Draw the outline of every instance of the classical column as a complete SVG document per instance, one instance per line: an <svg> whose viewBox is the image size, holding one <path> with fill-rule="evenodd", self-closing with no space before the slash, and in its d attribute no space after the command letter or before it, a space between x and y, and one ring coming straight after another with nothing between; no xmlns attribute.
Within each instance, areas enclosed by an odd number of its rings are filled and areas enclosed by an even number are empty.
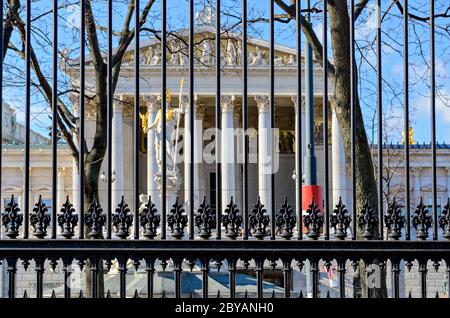
<svg viewBox="0 0 450 318"><path fill-rule="evenodd" d="M234 118L233 118L235 95L223 95L221 98L221 123L222 127L221 136L221 163L222 181L222 207L226 207L230 201L231 197L235 197L235 153L234 130Z"/></svg>
<svg viewBox="0 0 450 318"><path fill-rule="evenodd" d="M120 201L122 195L125 195L124 188L123 157L124 150L123 143L123 103L125 99L125 95L121 95L118 102L114 102L113 109L113 117L112 130L113 134L112 139L113 144L112 147L112 167L115 178L112 183L113 199L113 206L117 205Z"/></svg>
<svg viewBox="0 0 450 318"><path fill-rule="evenodd" d="M272 208L271 196L271 171L271 156L273 152L272 141L272 135L270 117L270 99L268 95L256 95L255 98L258 109L258 181L259 195L261 199L261 203L269 210Z"/></svg>
<svg viewBox="0 0 450 318"><path fill-rule="evenodd" d="M160 203L160 193L156 177L158 170L157 157L155 147L156 129L152 129L147 131L147 194L152 197L152 201L155 205L159 212L161 208ZM157 113L160 108L160 99L159 95L147 95L143 97L147 107L147 127L153 123L156 117Z"/></svg>
<svg viewBox="0 0 450 318"><path fill-rule="evenodd" d="M301 153L302 163L305 156L306 150L306 143L304 142L305 136L305 97L301 96L301 129L302 146ZM298 115L297 102L297 95L292 95L291 99L293 103L295 114L295 132L299 131L298 119L299 113ZM298 160L295 160L295 174L297 178L301 178L300 181L300 185L302 184L303 172L302 174L303 168L298 166ZM298 198L295 194L296 202L296 207L301 207L301 202L298 202ZM297 154L296 144L294 144L295 151ZM300 189L296 189L296 192L302 190Z"/></svg>
<svg viewBox="0 0 450 318"><path fill-rule="evenodd" d="M80 213L79 208L79 193L80 189L83 189L83 187L80 187L80 176L79 174L77 162L73 158L72 171L72 191L71 202L73 206L78 213Z"/></svg>
<svg viewBox="0 0 450 318"><path fill-rule="evenodd" d="M190 119L191 110L188 95L183 95L181 101L181 105L184 115L183 151L184 157L184 185L185 207L187 211L190 209L190 204L189 200L191 187L190 188L191 181L190 170L192 146L190 142L190 138L192 133L194 134L194 177L193 175L194 183L194 205L194 209L198 209L200 204L199 191L200 187L199 182L199 165L202 149L202 119L201 114L199 117L198 99L196 94L194 97L194 129L191 128Z"/></svg>
<svg viewBox="0 0 450 318"><path fill-rule="evenodd" d="M64 168L58 168L57 179L57 208L56 206L57 211L59 211L64 203L66 199L65 186L65 180L64 180L66 173L66 169ZM72 204L74 200L78 200L78 196L74 198L70 198Z"/></svg>
<svg viewBox="0 0 450 318"><path fill-rule="evenodd" d="M348 195L349 185L350 185L346 171L346 163L344 143L342 134L335 111L332 109L332 178L333 188L332 197L334 206L338 204L339 197L341 197L344 204L351 210L351 205L352 203Z"/></svg>
<svg viewBox="0 0 450 318"><path fill-rule="evenodd" d="M201 104L196 102L196 105L195 109L196 113L195 130L195 140L194 149L195 171L196 170L194 183L196 188L195 196L195 200L199 200L198 204L200 204L203 199L203 197L208 195L209 190L206 189L206 176L203 168L203 132L206 115L206 104Z"/></svg>
<svg viewBox="0 0 450 318"><path fill-rule="evenodd" d="M233 116L234 122L234 140L236 144L235 149L236 153L235 154L235 188L235 201L238 206L241 206L242 200L242 170L240 169L243 158L243 137L242 131L243 133L242 126L242 104L235 104Z"/></svg>
<svg viewBox="0 0 450 318"><path fill-rule="evenodd" d="M70 196L71 203L72 203L74 208L77 213L80 213L79 208L79 192L82 187L80 187L80 177L78 167L80 166L74 158L72 161L72 190ZM79 116L81 116L79 109L79 95L71 94L69 98L71 102L73 108L73 112ZM79 140L78 132L74 132L73 136L73 140ZM58 203L60 207L60 200L58 195ZM62 189L58 184L58 190ZM58 179L59 177L59 171L58 173Z"/></svg>

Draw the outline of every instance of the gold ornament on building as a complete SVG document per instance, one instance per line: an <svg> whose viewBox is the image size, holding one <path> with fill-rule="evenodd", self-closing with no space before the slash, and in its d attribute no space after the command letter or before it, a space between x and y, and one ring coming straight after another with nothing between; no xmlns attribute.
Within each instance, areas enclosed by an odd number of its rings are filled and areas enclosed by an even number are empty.
<svg viewBox="0 0 450 318"><path fill-rule="evenodd" d="M166 98L167 104L170 104L171 100L171 96L170 94L171 92L169 88L167 88L166 91Z"/></svg>
<svg viewBox="0 0 450 318"><path fill-rule="evenodd" d="M408 144L411 145L416 143L416 141L414 139L414 131L412 127L410 127L408 132L409 142ZM402 143L404 146L406 137L405 135L405 131L402 131Z"/></svg>
<svg viewBox="0 0 450 318"><path fill-rule="evenodd" d="M148 116L149 116L148 112L144 112L146 113L140 113L139 116L141 120L141 126L144 133L147 133L148 129Z"/></svg>

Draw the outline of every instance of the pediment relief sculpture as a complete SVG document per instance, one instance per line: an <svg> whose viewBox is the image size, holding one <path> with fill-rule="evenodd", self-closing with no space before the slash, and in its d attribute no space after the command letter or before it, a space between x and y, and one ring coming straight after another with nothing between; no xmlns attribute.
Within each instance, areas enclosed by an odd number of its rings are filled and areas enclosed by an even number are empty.
<svg viewBox="0 0 450 318"><path fill-rule="evenodd" d="M433 190L433 186L430 184L428 185L422 186L420 190L424 192L431 192ZM439 192L447 192L447 187L442 185L437 184L436 189Z"/></svg>
<svg viewBox="0 0 450 318"><path fill-rule="evenodd" d="M225 67L233 67L242 65L242 46L240 38L229 37L222 39L221 64ZM197 47L195 47L197 63L201 66L212 66L215 62L215 45L214 34L209 34L203 33L196 38ZM186 43L178 39L173 40L169 42L170 49L167 50L167 56L168 66L189 66L188 48L186 44L189 40L185 38ZM268 66L270 57L267 46L263 43L259 45L250 42L248 45L248 66ZM142 48L141 48L139 60L142 66L161 66L161 46L158 42ZM297 62L297 58L295 54L287 50L286 51L278 49L275 52L274 63L276 67L296 66ZM134 63L134 51L127 53L124 59L124 65L129 66Z"/></svg>

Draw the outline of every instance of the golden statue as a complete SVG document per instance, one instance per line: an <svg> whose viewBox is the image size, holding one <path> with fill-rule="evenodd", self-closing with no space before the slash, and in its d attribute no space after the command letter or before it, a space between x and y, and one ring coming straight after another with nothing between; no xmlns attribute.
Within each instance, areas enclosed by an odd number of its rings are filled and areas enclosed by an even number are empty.
<svg viewBox="0 0 450 318"><path fill-rule="evenodd" d="M141 126L144 133L147 133L148 129L148 119L149 115L148 112L144 112L146 113L140 113L139 116L141 120Z"/></svg>
<svg viewBox="0 0 450 318"><path fill-rule="evenodd" d="M149 123L148 122L149 116L148 112L144 112L146 113L140 113L139 116L141 120L141 126L144 133L147 133L149 129L153 128L156 126L149 127ZM173 113L173 109L170 108L171 97L170 93L170 89L166 89L166 99L167 103L169 106L169 108L166 113L166 118L168 121L172 120L174 116ZM162 113L162 109L159 109L154 123L155 124L157 125L161 119Z"/></svg>
<svg viewBox="0 0 450 318"><path fill-rule="evenodd" d="M411 145L416 143L416 141L414 139L414 132L412 127L410 127L409 130L408 135L409 139L409 143L407 144ZM405 144L405 138L406 140L405 132L406 131L402 131L402 144Z"/></svg>
<svg viewBox="0 0 450 318"><path fill-rule="evenodd" d="M159 109L153 122L147 125L145 132L146 133L150 130L155 129L155 134L154 147L155 147L157 163L159 168L160 175L162 171L162 147L166 146L166 169L168 173L168 177L171 182L178 187L181 179L176 163L176 146L177 140L176 136L180 117L183 111L179 108L172 108L168 102L168 108L166 114L166 133L165 140L163 140L162 131L162 117L163 115L162 108Z"/></svg>

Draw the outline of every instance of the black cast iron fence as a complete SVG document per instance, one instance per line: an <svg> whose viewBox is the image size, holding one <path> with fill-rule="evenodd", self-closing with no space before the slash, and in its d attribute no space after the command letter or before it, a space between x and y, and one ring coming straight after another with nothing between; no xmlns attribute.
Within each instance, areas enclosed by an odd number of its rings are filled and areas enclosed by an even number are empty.
<svg viewBox="0 0 450 318"><path fill-rule="evenodd" d="M2 212L3 233L8 239L0 239L0 255L7 272L8 297L26 297L30 295L16 295L16 275L19 262L25 270L34 262L36 297L44 297L44 272L59 266L64 270L64 297L71 297L71 288L68 283L73 262L88 272L90 296L99 298L100 277L111 268L114 259L118 262L120 297L126 297L128 261L137 269L143 267L146 273L146 295L150 298L154 296L156 261L164 271L170 261L173 273L175 297L187 296L182 291L182 274L200 264L202 297L209 297L208 281L211 261L217 270L227 268L229 297L236 297L236 279L239 270L253 270L256 278L256 297L266 296L264 274L269 270L282 273L283 297L291 297L295 268L302 270L308 265L307 274L311 276L312 297L319 297L321 264L328 268L335 266L339 279L338 296L346 297L346 274L350 268L366 276L367 297L371 297L373 288L383 289L383 284L368 284L374 264L391 276L391 296L400 297L400 269L418 267L421 297L427 297L427 279L429 263L437 270L445 263L447 274L450 270L450 198L439 217L437 210L435 80L434 1L430 1L431 52L432 182L433 203L431 211L421 202L413 212L405 212L395 198L383 212L383 171L378 169L379 208L375 211L367 202L360 211L347 209L342 201L331 210L329 195L325 190L324 211L320 211L314 198L306 211L294 211L287 198L279 209L273 205L265 208L259 198L253 207L249 209L248 138L244 136L243 191L243 206L242 211L232 199L226 207L221 206L221 191L216 191L216 209L211 209L205 198L199 207L190 206L188 212L177 200L168 213L161 213L150 200L140 212L139 191L135 191L135 206L129 207L123 197L117 208L112 205L112 182L108 182L108 199L105 211L96 198L85 208L83 190L78 198L68 198L60 209L53 208L50 212L41 198L30 210L30 160L31 60L30 41L25 41L26 78L24 199L22 211L13 194ZM244 131L248 130L247 0L242 0L242 114ZM136 50L134 68L135 105L134 116L134 186L139 189L139 141L140 52ZM108 52L107 56L108 78L108 145L112 144L113 70L113 43L112 39L113 1L108 0ZM269 0L270 14L270 104L271 126L274 129L274 70L274 2ZM52 107L52 206L57 207L57 107ZM57 45L58 41L58 0L53 0L53 106L58 103ZM356 69L351 67L352 152L351 157L352 168L356 166ZM166 140L167 86L167 52L162 50L161 78L162 98L162 140ZM381 28L378 28L378 145L382 144L382 125ZM80 67L80 139L85 140L85 69ZM408 103L408 40L405 36L405 131L408 139L409 126ZM85 26L86 0L80 0L81 35L80 66L85 64ZM162 146L162 211L167 211L167 199L166 148ZM194 56L194 0L189 0L189 56ZM327 27L323 23L324 92L328 91L328 62ZM167 48L167 1L162 0L162 15L161 46ZM221 65L216 63L216 115L221 112ZM324 144L328 146L328 93L323 93ZM406 195L405 206L409 207L409 144L405 143ZM354 11L350 9L351 66L355 57L354 37L355 27ZM31 37L31 0L26 0L26 39ZM328 150L325 146L324 157L325 189L329 189ZM297 61L301 61L301 23L297 20ZM220 39L220 1L216 0L216 38ZM216 189L221 189L221 162L216 160ZM139 2L135 2L135 33L140 33ZM85 151L82 145L79 149L79 165L82 172L85 168ZM109 181L113 174L111 146L107 153ZM189 60L189 80L194 83L194 58ZM296 133L296 149L303 148L300 128ZM189 85L190 108L194 107L194 85ZM404 0L405 35L408 31L407 0ZM353 173L353 207L356 206L356 173ZM194 202L194 180L191 176L189 201ZM297 85L301 87L301 63L297 63ZM383 165L383 148L378 148L378 167ZM194 151L191 151L190 176L194 175ZM297 107L300 114L301 92L297 89ZM221 44L216 40L215 56L220 56ZM300 16L301 4L299 0L295 4L296 15ZM79 211L75 210L71 202L79 199ZM194 128L194 112L190 112L190 126ZM297 153L296 164L302 166L302 157ZM216 155L220 160L220 145L217 140ZM297 201L302 203L302 192L297 190ZM80 184L85 185L85 175L80 173ZM216 116L216 127L221 129L221 120ZM411 241L412 226L415 230L415 240ZM327 11L323 10L323 20L327 22ZM357 227L361 232L361 240L357 240ZM190 145L197 142L191 133ZM440 227L444 240L438 240ZM297 178L296 185L300 189L301 178ZM134 43L139 48L139 36ZM276 194L272 190L272 203ZM0 52L4 43L0 40ZM298 127L302 120L298 115ZM431 228L432 240L428 240ZM296 297L304 296L301 291Z"/></svg>

